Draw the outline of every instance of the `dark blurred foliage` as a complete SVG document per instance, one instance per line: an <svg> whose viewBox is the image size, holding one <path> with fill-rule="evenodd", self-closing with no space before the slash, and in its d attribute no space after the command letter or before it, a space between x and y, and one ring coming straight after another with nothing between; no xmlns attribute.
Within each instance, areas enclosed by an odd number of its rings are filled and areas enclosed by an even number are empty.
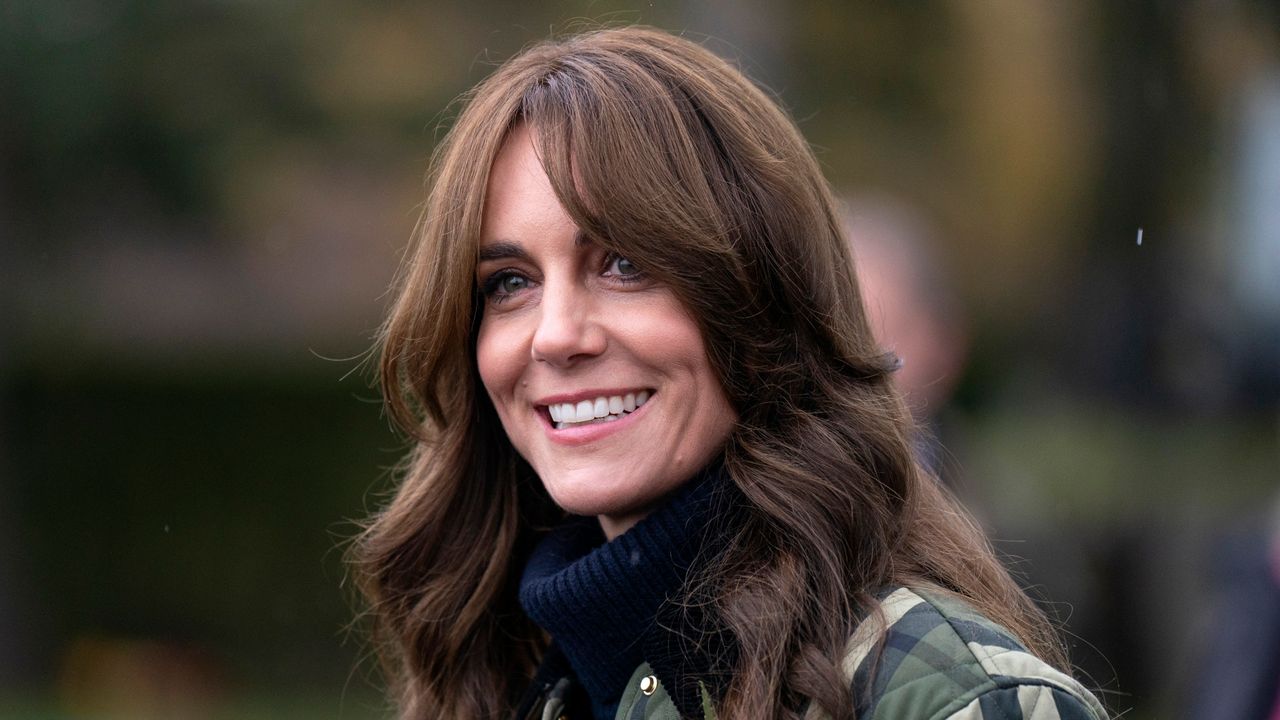
<svg viewBox="0 0 1280 720"><path fill-rule="evenodd" d="M22 536L29 545L27 576L40 591L29 595L37 628L53 638L87 630L227 645L225 650L236 671L286 681L302 667L325 667L326 651L341 637L340 626L311 637L298 633L350 612L337 589L345 576L336 542L353 531L360 494L394 458L376 421L376 409L314 384L235 376L166 378L111 372L74 377L20 376L13 397L13 445L22 449L14 468L18 477L30 478L12 498L23 508ZM342 437L345 452L335 455L329 444Z"/></svg>
<svg viewBox="0 0 1280 720"><path fill-rule="evenodd" d="M374 672L359 634L343 642L354 612L342 564L342 542L380 501L403 447L381 416L363 359L371 344L399 255L413 229L429 154L457 108L450 101L526 43L593 22L656 24L702 40L772 88L797 119L834 184L853 198L890 198L925 227L969 325L969 360L950 406L933 409L957 485L992 528L1000 545L1079 637L1072 651L1117 708L1139 718L1174 712L1210 628L1209 547L1222 528L1261 523L1280 477L1280 304L1267 286L1280 255L1280 225L1267 212L1277 135L1268 118L1280 81L1280 10L1260 0L1093 2L679 2L183 2L14 0L0 6L0 694L37 713L181 717L383 715L366 680ZM189 700L140 701L165 685L206 689ZM112 664L133 669L124 680L101 669Z"/></svg>

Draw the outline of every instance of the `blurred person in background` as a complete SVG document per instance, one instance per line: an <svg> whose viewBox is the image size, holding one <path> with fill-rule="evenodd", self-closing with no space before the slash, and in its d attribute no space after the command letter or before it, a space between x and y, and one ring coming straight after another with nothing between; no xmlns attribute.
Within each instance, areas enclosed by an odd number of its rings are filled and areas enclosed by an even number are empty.
<svg viewBox="0 0 1280 720"><path fill-rule="evenodd" d="M964 476L964 442L951 443L950 433L964 438L964 418L947 417L948 406L964 372L969 343L969 322L954 291L954 282L940 262L938 248L921 211L898 199L872 196L845 199L843 221L857 271L864 304L876 341L897 356L901 364L892 378L907 402L916 424L915 449L922 462L960 496L969 510L989 525L994 525L980 479ZM1043 583L1050 578L1075 578L1097 551L1086 542L1064 543L1060 540L1074 531L1068 524L1056 523L1033 532L1018 527L1014 546L996 543L1002 560L1024 587L1033 589L1033 595L1046 600ZM1070 618L1054 617L1073 638L1097 638L1106 632L1107 620L1097 608L1119 605L1119 598L1106 599L1080 589L1085 583L1073 582L1049 596L1060 602L1070 602L1075 611ZM1071 644L1077 670L1113 674L1107 659L1088 642ZM1046 609L1056 616L1052 602Z"/></svg>
<svg viewBox="0 0 1280 720"><path fill-rule="evenodd" d="M390 413L415 440L396 497L370 522L355 555L403 717L656 717L797 718L813 710L832 717L1105 718L1098 701L1067 674L1055 632L999 564L974 524L921 464L911 446L909 413L890 379L897 362L872 339L833 199L809 148L790 119L738 71L696 44L656 31L630 27L534 45L478 85L434 159L431 193L383 338L382 384Z"/></svg>
<svg viewBox="0 0 1280 720"><path fill-rule="evenodd" d="M942 457L943 445L939 440L939 417L949 400L963 370L968 344L967 320L959 308L951 281L940 267L923 220L905 204L882 197L845 200L843 219L854 259L867 316L877 342L897 356L902 364L893 376L896 387L900 390L922 432L916 444L923 461L936 474L948 480Z"/></svg>

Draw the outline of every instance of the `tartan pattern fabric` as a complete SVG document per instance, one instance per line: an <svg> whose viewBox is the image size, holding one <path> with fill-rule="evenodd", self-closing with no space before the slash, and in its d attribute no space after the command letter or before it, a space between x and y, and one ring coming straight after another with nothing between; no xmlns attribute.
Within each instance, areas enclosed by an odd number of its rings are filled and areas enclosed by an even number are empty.
<svg viewBox="0 0 1280 720"><path fill-rule="evenodd" d="M900 588L884 596L877 612L862 623L851 638L843 665L851 683L859 720L1108 720L1108 715L1099 702L1078 682L1028 652L1009 633L961 601L939 592ZM646 662L635 671L620 704L616 720L679 720L679 713L661 686L648 697L639 691L640 680L652 672ZM822 720L823 715L814 709L805 716L810 720ZM704 720L715 720L709 704L705 705Z"/></svg>
<svg viewBox="0 0 1280 720"><path fill-rule="evenodd" d="M960 720L1106 720L1107 714L1098 701L1078 682L1028 652L1009 633L961 601L942 593L899 588L883 598L879 622L875 616L864 622L851 642L844 669L850 673L858 718L865 720L945 719Z"/></svg>

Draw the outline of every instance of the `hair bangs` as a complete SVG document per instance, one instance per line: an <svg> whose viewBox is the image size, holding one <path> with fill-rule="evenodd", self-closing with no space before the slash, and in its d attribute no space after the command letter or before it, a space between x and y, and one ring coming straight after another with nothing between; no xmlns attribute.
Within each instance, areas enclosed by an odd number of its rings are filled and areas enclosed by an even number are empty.
<svg viewBox="0 0 1280 720"><path fill-rule="evenodd" d="M685 298L694 290L692 267L719 267L736 263L729 210L713 190L714 179L720 174L713 144L693 100L673 82L640 63L611 58L607 67L596 67L590 56L573 58L558 65L525 93L521 119L530 126L543 167L564 209L588 238L633 261Z"/></svg>

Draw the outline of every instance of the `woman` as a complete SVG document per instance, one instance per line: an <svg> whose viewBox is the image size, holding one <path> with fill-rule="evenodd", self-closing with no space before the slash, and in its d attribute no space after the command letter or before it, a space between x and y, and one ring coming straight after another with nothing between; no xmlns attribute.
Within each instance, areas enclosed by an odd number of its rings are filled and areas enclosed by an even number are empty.
<svg viewBox="0 0 1280 720"><path fill-rule="evenodd" d="M475 89L434 159L429 200L383 336L381 380L391 415L417 439L396 494L360 537L356 560L404 718L704 717L1041 717L1103 718L1103 711L1084 689L1035 655L1061 666L1064 658L1051 628L1003 570L970 520L912 458L908 416L888 379L896 360L873 346L828 186L793 122L739 72L697 45L651 29L603 30L536 46L508 62Z"/></svg>

